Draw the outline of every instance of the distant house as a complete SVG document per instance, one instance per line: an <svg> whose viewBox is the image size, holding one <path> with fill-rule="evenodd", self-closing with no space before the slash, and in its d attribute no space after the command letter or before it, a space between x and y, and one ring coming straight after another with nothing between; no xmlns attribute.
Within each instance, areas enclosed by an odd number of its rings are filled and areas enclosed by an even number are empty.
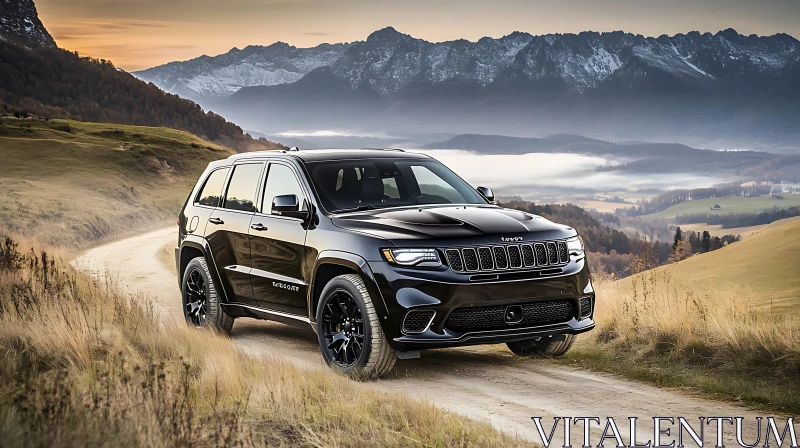
<svg viewBox="0 0 800 448"><path fill-rule="evenodd" d="M716 204L712 207L710 207L710 210L720 210L722 207L718 204Z"/></svg>

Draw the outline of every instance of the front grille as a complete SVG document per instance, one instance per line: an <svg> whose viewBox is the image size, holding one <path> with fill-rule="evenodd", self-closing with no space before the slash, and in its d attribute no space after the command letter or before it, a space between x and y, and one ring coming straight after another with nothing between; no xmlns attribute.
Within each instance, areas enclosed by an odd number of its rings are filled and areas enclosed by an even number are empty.
<svg viewBox="0 0 800 448"><path fill-rule="evenodd" d="M412 310L407 313L403 322L403 331L406 333L421 333L427 329L436 312L432 310Z"/></svg>
<svg viewBox="0 0 800 448"><path fill-rule="evenodd" d="M569 255L567 245L564 241L548 241L548 242L513 245L507 245L480 247L469 247L457 249L444 249L445 257L451 269L456 272L489 272L501 270L563 266L569 262Z"/></svg>
<svg viewBox="0 0 800 448"><path fill-rule="evenodd" d="M581 313L581 317L584 318L591 316L592 312L592 297L585 297L580 299Z"/></svg>
<svg viewBox="0 0 800 448"><path fill-rule="evenodd" d="M506 324L506 306L475 307L458 309L452 312L445 322L445 327L450 330L462 332L501 329L518 326L543 325L567 322L576 316L577 312L574 301L567 299L553 301L541 302L521 305L523 316L522 320L513 324Z"/></svg>

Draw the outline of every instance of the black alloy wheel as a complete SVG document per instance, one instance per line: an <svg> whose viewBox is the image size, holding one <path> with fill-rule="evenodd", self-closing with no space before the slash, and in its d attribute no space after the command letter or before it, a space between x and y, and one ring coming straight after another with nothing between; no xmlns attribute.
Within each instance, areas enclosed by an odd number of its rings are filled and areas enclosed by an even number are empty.
<svg viewBox="0 0 800 448"><path fill-rule="evenodd" d="M350 367L357 363L364 352L365 336L364 318L358 303L348 292L342 289L337 289L325 299L322 317L324 348L332 360L341 367Z"/></svg>
<svg viewBox="0 0 800 448"><path fill-rule="evenodd" d="M193 268L189 274L185 285L184 296L184 311L187 321L191 324L197 327L206 327L207 321L208 299L206 290L206 280L198 268Z"/></svg>

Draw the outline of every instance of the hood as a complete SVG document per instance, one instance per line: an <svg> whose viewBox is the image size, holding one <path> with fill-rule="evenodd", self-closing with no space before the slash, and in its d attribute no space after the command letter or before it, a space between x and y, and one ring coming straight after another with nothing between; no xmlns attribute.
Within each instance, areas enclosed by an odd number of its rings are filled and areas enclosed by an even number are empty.
<svg viewBox="0 0 800 448"><path fill-rule="evenodd" d="M570 227L554 223L542 217L514 210L488 205L444 206L438 205L420 207L369 211L344 214L333 218L334 224L341 228L395 241L402 245L403 241L438 239L465 239L476 238L480 240L487 239L494 244L500 243L499 236L519 239L523 241L546 240L567 238L577 235L576 231ZM476 244L483 243L476 240Z"/></svg>

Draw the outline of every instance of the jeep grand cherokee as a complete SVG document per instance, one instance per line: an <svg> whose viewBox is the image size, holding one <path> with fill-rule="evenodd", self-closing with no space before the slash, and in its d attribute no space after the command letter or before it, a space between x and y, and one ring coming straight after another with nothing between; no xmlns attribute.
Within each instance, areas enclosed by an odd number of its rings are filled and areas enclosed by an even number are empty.
<svg viewBox="0 0 800 448"><path fill-rule="evenodd" d="M563 355L572 345L575 335L593 328L594 293L581 239L574 229L531 214L495 206L492 190L485 187L474 188L430 156L394 150L290 150L240 154L210 164L187 199L179 218L179 243L175 253L185 317L189 325L210 327L222 332L230 332L235 318L248 317L312 327L317 333L321 353L329 366L351 376L374 378L389 372L397 358L416 358L423 349L483 344L506 343L513 353L523 356L536 354Z"/></svg>

